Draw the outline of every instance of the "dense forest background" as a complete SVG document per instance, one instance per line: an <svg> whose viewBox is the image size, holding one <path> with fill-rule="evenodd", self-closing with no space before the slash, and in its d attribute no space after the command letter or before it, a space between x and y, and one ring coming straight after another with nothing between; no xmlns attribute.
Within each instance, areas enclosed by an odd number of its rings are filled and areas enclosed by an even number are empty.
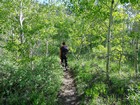
<svg viewBox="0 0 140 105"><path fill-rule="evenodd" d="M140 1L138 0L55 0L47 0L43 4L35 0L1 0L0 3L0 105L57 105L57 95L62 83L63 71L60 65L59 54L59 49L62 41L65 41L69 48L68 59L69 67L75 78L77 91L80 98L80 105L139 105L140 101L140 48Z"/></svg>

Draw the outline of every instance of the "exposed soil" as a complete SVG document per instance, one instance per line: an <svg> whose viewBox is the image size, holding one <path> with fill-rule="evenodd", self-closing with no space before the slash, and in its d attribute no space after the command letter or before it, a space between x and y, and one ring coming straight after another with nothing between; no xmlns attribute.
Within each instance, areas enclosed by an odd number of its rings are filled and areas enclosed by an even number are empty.
<svg viewBox="0 0 140 105"><path fill-rule="evenodd" d="M68 70L64 70L64 74L63 83L60 91L58 97L58 101L59 99L58 104L61 105L79 105L77 101L77 95L76 88L73 76L72 77L72 72L71 74Z"/></svg>

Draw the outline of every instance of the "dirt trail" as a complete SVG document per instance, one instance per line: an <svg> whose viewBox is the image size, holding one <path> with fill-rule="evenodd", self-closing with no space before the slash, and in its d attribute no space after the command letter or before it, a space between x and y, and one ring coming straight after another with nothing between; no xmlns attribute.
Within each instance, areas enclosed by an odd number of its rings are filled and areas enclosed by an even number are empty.
<svg viewBox="0 0 140 105"><path fill-rule="evenodd" d="M74 81L72 74L68 71L65 70L64 73L63 83L60 91L59 94L58 99L59 97L59 103L58 101L59 105L79 105L77 101L77 96L76 89Z"/></svg>

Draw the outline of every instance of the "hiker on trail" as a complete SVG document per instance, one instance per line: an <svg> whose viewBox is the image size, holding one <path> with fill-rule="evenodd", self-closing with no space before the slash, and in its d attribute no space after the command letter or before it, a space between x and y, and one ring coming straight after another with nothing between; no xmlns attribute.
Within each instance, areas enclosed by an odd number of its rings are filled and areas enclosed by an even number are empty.
<svg viewBox="0 0 140 105"><path fill-rule="evenodd" d="M66 45L65 46L65 42L63 42L60 48L60 57L61 63L63 67L67 67L68 66L67 61L67 57L68 49Z"/></svg>

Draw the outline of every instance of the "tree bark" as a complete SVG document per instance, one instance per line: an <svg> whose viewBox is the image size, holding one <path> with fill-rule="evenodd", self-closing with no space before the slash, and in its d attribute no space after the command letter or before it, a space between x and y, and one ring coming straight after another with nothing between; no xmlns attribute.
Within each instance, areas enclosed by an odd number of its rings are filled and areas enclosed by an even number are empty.
<svg viewBox="0 0 140 105"><path fill-rule="evenodd" d="M110 39L111 33L111 29L113 18L112 14L113 12L113 8L114 0L112 0L110 10L109 24L108 30L107 39L107 56L106 69L106 76L107 80L109 80L109 76L110 64L110 56L111 50Z"/></svg>
<svg viewBox="0 0 140 105"><path fill-rule="evenodd" d="M19 17L20 25L20 39L21 45L23 42L24 35L23 30L23 23L24 19L22 9L22 2L21 0L20 9L20 13Z"/></svg>
<svg viewBox="0 0 140 105"><path fill-rule="evenodd" d="M138 55L139 47L138 49L139 42L138 37L135 41L135 66L136 78L138 75L139 71L138 58L139 56Z"/></svg>

